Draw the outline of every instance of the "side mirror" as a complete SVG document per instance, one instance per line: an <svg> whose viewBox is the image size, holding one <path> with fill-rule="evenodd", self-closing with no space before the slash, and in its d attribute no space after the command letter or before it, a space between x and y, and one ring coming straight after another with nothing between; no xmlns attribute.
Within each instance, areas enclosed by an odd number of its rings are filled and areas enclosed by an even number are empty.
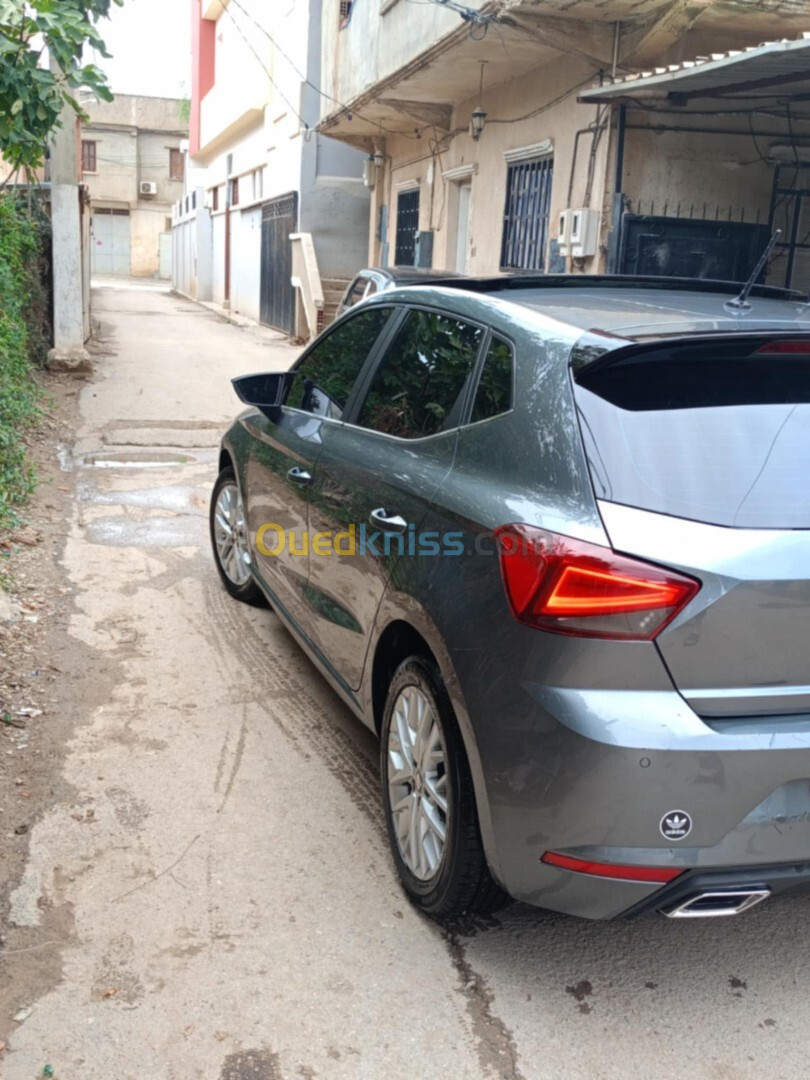
<svg viewBox="0 0 810 1080"><path fill-rule="evenodd" d="M293 372L263 373L247 375L232 380L232 384L237 395L242 402L259 410L272 420L277 419L293 377Z"/></svg>

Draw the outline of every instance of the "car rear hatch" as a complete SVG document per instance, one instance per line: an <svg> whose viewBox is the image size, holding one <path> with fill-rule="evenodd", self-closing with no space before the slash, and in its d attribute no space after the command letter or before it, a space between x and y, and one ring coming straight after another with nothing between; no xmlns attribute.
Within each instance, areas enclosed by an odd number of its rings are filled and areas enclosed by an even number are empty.
<svg viewBox="0 0 810 1080"><path fill-rule="evenodd" d="M759 721L790 731L810 720L810 334L714 336L623 347L574 371L575 394L592 480L613 549L686 572L701 582L700 590L682 613L655 639L676 687L700 716L713 726L751 725Z"/></svg>

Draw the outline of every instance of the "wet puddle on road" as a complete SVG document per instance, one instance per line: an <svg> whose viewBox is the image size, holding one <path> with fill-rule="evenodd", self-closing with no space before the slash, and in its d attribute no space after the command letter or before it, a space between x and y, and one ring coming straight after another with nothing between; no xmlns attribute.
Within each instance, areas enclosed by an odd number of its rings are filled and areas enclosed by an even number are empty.
<svg viewBox="0 0 810 1080"><path fill-rule="evenodd" d="M194 463L199 460L196 456L186 453L171 453L156 451L129 451L125 452L97 453L85 455L78 463L82 466L89 466L97 468L115 468L164 467Z"/></svg>
<svg viewBox="0 0 810 1080"><path fill-rule="evenodd" d="M175 513L206 517L208 512L209 492L205 489L181 485L127 490L99 491L90 483L80 483L77 492L78 500L84 504L103 506L126 506L147 509L171 511Z"/></svg>
<svg viewBox="0 0 810 1080"><path fill-rule="evenodd" d="M125 515L98 518L87 523L84 532L85 539L92 543L108 546L137 547L202 547L207 541L207 521L201 516L184 515L173 517L153 517L140 520L134 520Z"/></svg>

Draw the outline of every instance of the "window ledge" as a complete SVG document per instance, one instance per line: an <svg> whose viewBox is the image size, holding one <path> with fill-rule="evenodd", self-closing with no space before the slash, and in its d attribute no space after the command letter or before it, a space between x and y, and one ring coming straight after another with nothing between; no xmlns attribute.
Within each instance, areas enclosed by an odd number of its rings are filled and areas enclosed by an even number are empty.
<svg viewBox="0 0 810 1080"><path fill-rule="evenodd" d="M457 181L469 178L478 173L478 163L474 162L452 167L442 172L442 176L444 180Z"/></svg>
<svg viewBox="0 0 810 1080"><path fill-rule="evenodd" d="M547 139L542 142L522 147L504 151L503 155L507 163L512 163L544 156L550 156L553 152L553 140Z"/></svg>

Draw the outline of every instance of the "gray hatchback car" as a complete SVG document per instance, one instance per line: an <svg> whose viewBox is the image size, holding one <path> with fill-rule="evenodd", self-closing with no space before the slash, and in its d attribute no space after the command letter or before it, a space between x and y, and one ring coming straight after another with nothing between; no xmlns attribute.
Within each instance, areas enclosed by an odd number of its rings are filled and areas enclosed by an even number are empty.
<svg viewBox="0 0 810 1080"><path fill-rule="evenodd" d="M735 287L719 283L545 276L386 291L344 316L306 349L290 373L247 375L234 385L248 407L224 436L210 515L218 572L231 595L248 603L266 598L341 698L380 737L382 802L395 865L411 901L435 917L491 909L507 897L597 920L655 910L676 917L733 915L777 892L810 884L810 312L803 296L756 287L749 302L735 303Z"/></svg>

